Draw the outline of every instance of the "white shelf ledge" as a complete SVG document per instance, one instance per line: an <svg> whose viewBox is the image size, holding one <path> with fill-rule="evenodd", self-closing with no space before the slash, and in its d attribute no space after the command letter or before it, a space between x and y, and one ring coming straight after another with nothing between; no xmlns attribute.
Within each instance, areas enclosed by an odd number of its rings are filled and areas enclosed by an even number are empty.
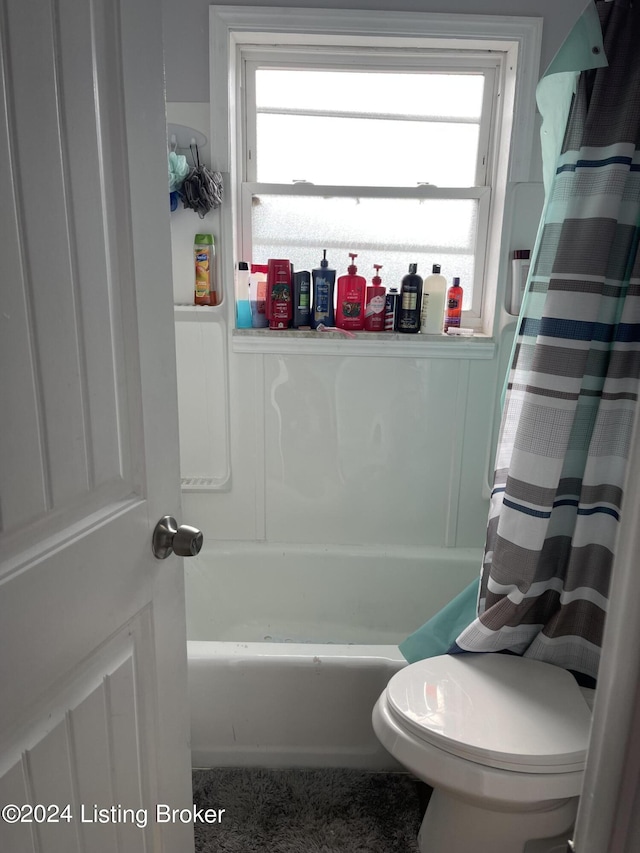
<svg viewBox="0 0 640 853"><path fill-rule="evenodd" d="M221 302L218 306L204 306L189 304L178 304L174 305L174 316L176 321L196 322L219 321L224 318L224 307Z"/></svg>
<svg viewBox="0 0 640 853"><path fill-rule="evenodd" d="M455 337L417 334L356 332L354 338L348 338L338 332L324 332L291 330L275 331L264 329L233 329L232 346L234 353L261 353L307 355L324 355L464 359L493 359L497 346L492 338L478 334L471 337Z"/></svg>

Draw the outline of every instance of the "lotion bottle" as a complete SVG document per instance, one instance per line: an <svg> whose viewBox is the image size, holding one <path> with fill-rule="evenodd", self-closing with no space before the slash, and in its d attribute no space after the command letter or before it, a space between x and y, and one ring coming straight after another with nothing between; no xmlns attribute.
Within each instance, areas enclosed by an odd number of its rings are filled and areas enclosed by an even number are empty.
<svg viewBox="0 0 640 853"><path fill-rule="evenodd" d="M420 332L427 334L443 334L447 287L447 280L441 273L441 268L439 264L434 264L430 275L426 277L423 284Z"/></svg>
<svg viewBox="0 0 640 853"><path fill-rule="evenodd" d="M320 267L312 270L312 289L313 309L311 315L311 325L315 330L321 324L328 327L335 326L334 299L334 293L336 270L328 268L328 262L326 258L326 250L323 250L323 258L320 263Z"/></svg>
<svg viewBox="0 0 640 853"><path fill-rule="evenodd" d="M376 272L372 280L371 286L367 286L366 291L364 328L366 331L379 332L384 331L385 325L385 296L386 288L382 286L379 271L383 266L374 264L374 268Z"/></svg>
<svg viewBox="0 0 640 853"><path fill-rule="evenodd" d="M355 331L364 329L364 307L366 284L365 278L357 273L357 268L354 263L357 254L349 253L352 262L348 268L347 274L339 277L338 282L336 317L335 325L339 328Z"/></svg>

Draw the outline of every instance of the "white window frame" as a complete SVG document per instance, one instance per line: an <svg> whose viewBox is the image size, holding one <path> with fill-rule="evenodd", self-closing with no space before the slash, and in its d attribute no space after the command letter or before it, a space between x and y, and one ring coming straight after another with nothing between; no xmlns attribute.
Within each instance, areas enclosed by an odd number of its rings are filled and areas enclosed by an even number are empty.
<svg viewBox="0 0 640 853"><path fill-rule="evenodd" d="M492 120L498 105L496 80L501 60L492 53L460 55L461 53L371 48L337 48L332 45L312 50L279 47L257 48L244 44L240 48L241 71L238 96L242 106L237 115L238 163L240 200L238 223L238 257L253 258L251 216L253 195L268 194L288 196L335 197L391 199L471 199L479 201L474 254L474 285L471 309L464 312L464 325L477 327L481 325L485 260L489 223L491 164L490 148L494 141ZM334 70L415 71L421 69L435 72L451 70L484 74L484 88L474 185L468 188L417 186L421 175L416 173L416 187L308 185L264 183L257 180L256 96L255 74L258 69L269 67L303 69L308 68Z"/></svg>
<svg viewBox="0 0 640 853"><path fill-rule="evenodd" d="M485 81L476 166L475 186L485 186L491 163L488 154L491 140L492 118L496 108L496 78L500 62L496 56L489 52L461 56L460 52L394 50L348 49L330 46L325 50L310 51L307 47L304 51L276 47L257 49L245 44L240 47L241 63L240 89L245 91L242 100L245 113L237 117L241 124L238 137L243 137L244 149L241 153L243 165L243 180L257 182L255 158L246 158L246 153L256 148L256 127L255 118L257 114L255 84L256 69L269 67L298 69L302 70L306 68L342 71L355 68L359 71L378 71L413 72L427 67L429 71L445 73L450 70L483 74ZM389 116L394 120L402 120L402 115ZM322 114L331 115L331 111L322 111ZM423 122L435 121L424 117Z"/></svg>
<svg viewBox="0 0 640 853"><path fill-rule="evenodd" d="M243 107L246 100L246 63L263 62L278 50L278 66L288 53L290 62L313 53L313 65L319 60L319 48L329 44L341 53L341 62L349 58L359 64L358 49L376 47L395 64L403 62L400 55L437 57L442 66L473 67L473 63L495 68L495 97L493 103L492 137L480 140L480 150L488 152L477 177L491 184L472 188L479 200L479 229L486 231L486 239L477 243L475 301L472 312L466 312L464 322L492 335L496 313L505 199L508 182L528 181L535 120L535 92L539 63L542 20L537 18L417 13L212 6L210 12L211 58L211 135L212 159L217 168L229 173L233 211L231 239L223 238L224 275L232 280L234 259L249 238L250 223L242 218L243 205L254 191L309 195L331 191L337 195L353 195L353 188L258 184L246 178L256 177L245 160L245 137L253 132ZM394 197L444 197L456 197L452 188L357 188L362 195ZM227 122L219 121L223 113L228 116Z"/></svg>

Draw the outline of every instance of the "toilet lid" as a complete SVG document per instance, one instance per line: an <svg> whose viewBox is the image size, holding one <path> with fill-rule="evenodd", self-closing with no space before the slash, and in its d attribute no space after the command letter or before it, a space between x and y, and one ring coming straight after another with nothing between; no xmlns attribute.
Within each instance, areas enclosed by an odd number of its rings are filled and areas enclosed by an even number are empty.
<svg viewBox="0 0 640 853"><path fill-rule="evenodd" d="M529 772L574 772L584 767L591 717L590 710L576 681L569 672L553 665L521 657L497 654L466 654L439 656L407 666L394 675L387 686L386 694L389 710L400 724L420 739L455 755L487 766Z"/></svg>

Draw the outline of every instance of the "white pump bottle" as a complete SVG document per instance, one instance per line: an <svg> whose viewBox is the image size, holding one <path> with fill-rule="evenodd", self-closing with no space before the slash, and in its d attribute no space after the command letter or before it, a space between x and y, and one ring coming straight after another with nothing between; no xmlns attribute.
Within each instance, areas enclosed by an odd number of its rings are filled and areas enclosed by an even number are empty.
<svg viewBox="0 0 640 853"><path fill-rule="evenodd" d="M443 334L444 318L447 288L447 280L440 272L441 268L439 264L434 264L430 275L426 277L423 283L420 332L424 334Z"/></svg>

